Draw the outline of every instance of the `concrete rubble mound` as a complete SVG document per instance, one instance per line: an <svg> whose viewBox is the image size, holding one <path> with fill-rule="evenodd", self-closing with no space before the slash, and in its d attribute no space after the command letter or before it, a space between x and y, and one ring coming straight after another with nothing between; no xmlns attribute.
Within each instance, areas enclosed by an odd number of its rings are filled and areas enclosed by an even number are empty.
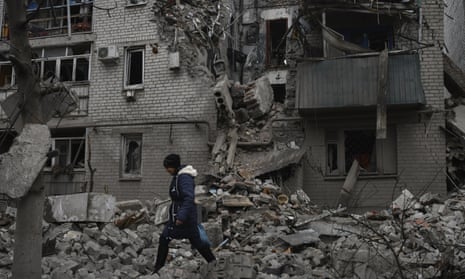
<svg viewBox="0 0 465 279"><path fill-rule="evenodd" d="M169 202L156 199L144 202L137 200L116 202L116 213L110 223L86 222L48 223L44 221L43 228L44 239L42 264L43 278L140 278L147 279L170 278L391 278L457 278L465 273L465 218L465 190L454 192L445 200L429 193L417 196L404 189L389 209L358 214L349 213L343 208L323 210L312 204L311 199L301 190L288 194L269 180L265 181L258 180L235 182L230 177L210 186L200 185L196 187L196 199L202 212L203 223L218 259L216 265L208 265L186 240L175 240L171 242L168 263L159 274L152 274L158 241L167 213L166 209ZM15 210L9 207L0 217L0 278L11 278L15 225L14 220Z"/></svg>

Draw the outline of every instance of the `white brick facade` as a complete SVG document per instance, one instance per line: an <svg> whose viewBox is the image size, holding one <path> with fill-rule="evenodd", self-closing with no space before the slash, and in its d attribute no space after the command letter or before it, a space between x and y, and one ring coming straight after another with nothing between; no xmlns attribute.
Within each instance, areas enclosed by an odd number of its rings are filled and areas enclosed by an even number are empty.
<svg viewBox="0 0 465 279"><path fill-rule="evenodd" d="M93 30L97 37L93 54L91 79L89 116L97 123L125 123L129 126L100 127L89 131L91 143L92 164L97 170L95 177L95 186L97 191L107 191L120 199L150 199L156 196L165 196L169 178L162 165L163 157L172 152L180 154L183 162L191 164L202 172L206 170L209 155L207 125L203 124L177 124L176 121L197 120L208 120L212 128L216 125L216 108L209 87L199 80L188 76L184 68L174 72L168 68L168 43L160 41L155 23L149 21L154 14L149 10L154 1L149 1L144 5L125 7L126 0L117 0L117 9L109 10L110 17L105 10L95 9ZM125 48L131 46L145 46L144 77L144 88L135 92L135 101L127 102L123 86ZM139 180L120 180L121 156L121 133L142 133L142 174ZM109 45L117 45L120 58L115 65L97 60L96 49ZM112 8L114 1L95 1L96 6L104 8ZM131 123L157 122L162 120L173 124L139 125L131 127ZM155 43L158 47L158 53L152 53L152 47Z"/></svg>

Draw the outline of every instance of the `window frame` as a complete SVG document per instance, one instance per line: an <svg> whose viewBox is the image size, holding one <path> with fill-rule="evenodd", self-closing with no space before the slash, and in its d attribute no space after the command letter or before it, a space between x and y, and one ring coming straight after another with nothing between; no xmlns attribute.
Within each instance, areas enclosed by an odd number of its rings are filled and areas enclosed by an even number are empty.
<svg viewBox="0 0 465 279"><path fill-rule="evenodd" d="M278 17L280 18L266 19L265 23L266 27L265 52L265 62L266 66L270 67L274 67L285 66L286 64L285 59L286 61L286 52L287 38L289 34L285 34L288 32L289 28L289 18L287 17ZM273 59L275 59L275 56L273 55L272 34L271 26L273 22L281 22L286 25L286 31L283 35L286 35L286 40L285 38L284 43L282 47L284 51L284 56L282 62L274 63L273 64Z"/></svg>
<svg viewBox="0 0 465 279"><path fill-rule="evenodd" d="M373 130L376 134L376 129L371 127L362 127L325 129L324 146L324 176L328 178L346 176L349 171L345 169L350 169L350 166L346 167L346 162L345 131L354 131L358 130L362 131ZM382 176L397 175L398 171L397 152L397 134L395 126L388 126L388 134L386 139L375 139L376 171L359 172L361 177L370 176ZM337 169L331 173L329 170L329 145L337 145ZM395 155L392 159L385 156L386 152L391 152ZM330 133L337 133L337 138L327 136ZM394 171L388 171L389 168L396 170Z"/></svg>
<svg viewBox="0 0 465 279"><path fill-rule="evenodd" d="M34 64L35 63L39 63L39 75L41 79L44 79L45 63L48 62L55 62L55 78L61 82L70 83L89 82L91 75L91 46L89 43L89 53L76 55L69 55L71 46L61 47L65 49L65 55L55 56L45 56L45 52L47 48L39 48L40 57L32 60ZM82 80L76 81L77 61L80 59L87 59L88 63L87 76L87 80ZM72 76L71 80L61 81L61 64L62 60L72 60L73 60L72 72Z"/></svg>
<svg viewBox="0 0 465 279"><path fill-rule="evenodd" d="M142 163L143 133L121 133L120 164L120 179L127 179L132 180L136 179L138 180L142 178L142 170L143 168ZM127 158L127 150L128 142L134 140L139 143L139 169L138 173L126 172Z"/></svg>
<svg viewBox="0 0 465 279"><path fill-rule="evenodd" d="M127 47L125 50L124 74L123 83L123 88L126 90L143 89L145 80L144 81L145 71L145 45L143 46L135 46ZM130 72L129 74L131 64L130 63L130 55L136 52L141 52L142 54L141 77L141 83L137 84L128 84L129 82L130 76Z"/></svg>
<svg viewBox="0 0 465 279"><path fill-rule="evenodd" d="M65 140L69 141L68 142L68 149L66 161L66 165L65 167L71 164L74 158L71 158L71 153L72 141L75 140L83 140L84 163L84 165L82 168L78 168L74 166L73 167L73 171L85 171L86 150L86 139L85 135L80 137L54 137L50 140L52 140L52 147L51 145L52 150L56 150L56 141ZM50 166L47 166L47 169L51 170L52 169L58 164L58 160L57 157L53 157L52 159L51 157L51 162Z"/></svg>
<svg viewBox="0 0 465 279"><path fill-rule="evenodd" d="M13 88L16 84L16 76L14 67L12 63L10 62L2 61L0 64L2 66L11 66L12 70L11 79L10 85L8 85L0 86L0 90L7 90Z"/></svg>

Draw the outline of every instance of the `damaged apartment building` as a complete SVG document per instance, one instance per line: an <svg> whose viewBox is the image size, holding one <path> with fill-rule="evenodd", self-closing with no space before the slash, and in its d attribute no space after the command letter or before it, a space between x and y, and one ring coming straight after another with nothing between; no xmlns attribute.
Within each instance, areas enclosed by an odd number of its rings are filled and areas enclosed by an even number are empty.
<svg viewBox="0 0 465 279"><path fill-rule="evenodd" d="M271 179L285 189L303 189L316 204L335 206L340 201L340 192L349 193L349 205L357 207L385 207L404 187L415 193L431 192L446 193L445 134L439 127L444 125L443 66L443 2L434 0L349 0L317 0L285 1L263 0L160 0L94 0L29 0L28 12L37 14L30 22L30 42L34 52L38 72L43 79L55 79L66 84L78 97L79 108L65 117L55 118L48 123L53 136L53 148L61 151L45 167L49 194L65 194L92 190L113 194L119 199L146 199L156 196L165 196L169 178L161 163L167 153L180 153L184 163L193 164L202 175L196 183L211 183L229 173L243 180ZM4 99L15 90L15 74L9 61L0 61L0 99ZM9 128L8 115L2 111L3 153L16 134ZM8 40L8 13L2 11L2 40ZM1 52L8 52L9 44L0 44Z"/></svg>

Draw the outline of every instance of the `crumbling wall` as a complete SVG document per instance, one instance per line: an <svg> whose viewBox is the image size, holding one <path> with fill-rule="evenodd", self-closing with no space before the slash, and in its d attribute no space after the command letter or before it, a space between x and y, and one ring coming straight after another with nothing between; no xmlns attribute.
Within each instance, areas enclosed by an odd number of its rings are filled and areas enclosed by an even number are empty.
<svg viewBox="0 0 465 279"><path fill-rule="evenodd" d="M465 70L465 54L463 50L465 49L465 6L463 1L446 0L444 7L444 33L445 53L463 70Z"/></svg>

